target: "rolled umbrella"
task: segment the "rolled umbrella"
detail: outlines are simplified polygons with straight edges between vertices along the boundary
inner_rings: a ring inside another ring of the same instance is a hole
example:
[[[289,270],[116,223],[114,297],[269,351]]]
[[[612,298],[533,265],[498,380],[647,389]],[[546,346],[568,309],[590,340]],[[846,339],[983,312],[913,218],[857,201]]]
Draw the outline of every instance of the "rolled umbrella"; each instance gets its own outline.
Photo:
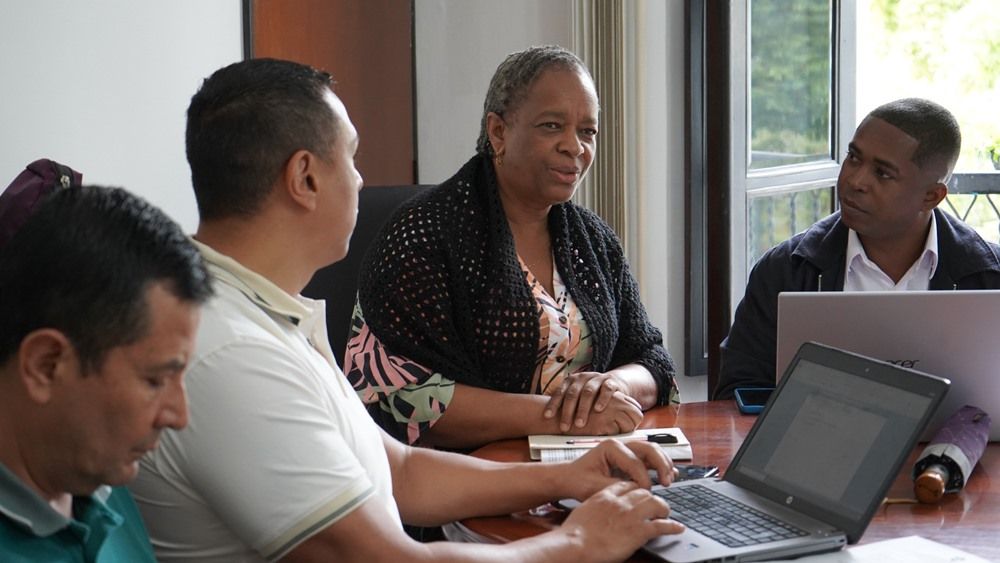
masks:
[[[978,407],[967,405],[960,409],[948,419],[923,451],[913,469],[915,495],[921,503],[938,503],[945,493],[957,492],[962,489],[976,464],[982,456],[988,443],[991,420],[990,415]]]

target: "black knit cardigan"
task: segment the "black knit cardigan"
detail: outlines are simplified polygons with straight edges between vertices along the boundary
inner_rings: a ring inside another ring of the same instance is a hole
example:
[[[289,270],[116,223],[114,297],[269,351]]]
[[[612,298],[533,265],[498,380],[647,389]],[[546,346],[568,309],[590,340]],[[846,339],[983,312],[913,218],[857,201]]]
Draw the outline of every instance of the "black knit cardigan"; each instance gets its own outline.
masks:
[[[456,382],[506,392],[529,393],[539,347],[538,307],[519,265],[513,239],[500,199],[492,161],[477,155],[467,162],[451,179],[405,203],[387,223],[366,256],[359,282],[359,301],[368,327],[390,352],[410,359]],[[643,364],[652,374],[658,384],[658,404],[667,404],[673,384],[674,366],[662,343],[661,333],[650,324],[616,235],[596,214],[569,202],[551,207],[548,224],[556,267],[591,331],[593,352],[592,370],[601,372],[630,363]]]

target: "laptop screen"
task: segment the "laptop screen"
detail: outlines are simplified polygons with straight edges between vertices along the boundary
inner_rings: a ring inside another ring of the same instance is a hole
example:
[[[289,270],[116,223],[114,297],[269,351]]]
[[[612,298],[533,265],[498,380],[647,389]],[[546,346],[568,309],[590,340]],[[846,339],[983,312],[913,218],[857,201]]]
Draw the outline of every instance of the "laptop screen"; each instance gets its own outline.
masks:
[[[882,496],[943,392],[920,382],[926,378],[915,373],[822,347],[818,360],[800,356],[794,364],[794,373],[785,376],[777,394],[748,437],[726,475],[726,479],[848,531],[850,523],[863,522],[859,535]],[[831,358],[847,360],[843,367],[823,359],[827,352],[836,352]]]
[[[923,435],[924,439],[930,439],[946,418],[966,404],[975,405],[990,413],[1000,413],[1000,378],[997,373],[1000,362],[1000,347],[993,345],[987,336],[1000,333],[1000,290],[964,290],[957,291],[843,292],[821,292],[783,293],[779,294],[776,369],[782,374],[803,342],[813,341],[950,379],[952,384],[947,396]],[[1000,424],[991,427],[990,440],[1000,440]]]

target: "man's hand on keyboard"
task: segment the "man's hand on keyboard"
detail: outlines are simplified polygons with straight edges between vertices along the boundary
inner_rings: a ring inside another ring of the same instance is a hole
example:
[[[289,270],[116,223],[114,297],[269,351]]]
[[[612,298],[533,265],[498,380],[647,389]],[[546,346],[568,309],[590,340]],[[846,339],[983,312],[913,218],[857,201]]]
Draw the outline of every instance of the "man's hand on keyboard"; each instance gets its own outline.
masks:
[[[583,544],[582,553],[609,555],[608,561],[622,561],[648,541],[659,535],[680,533],[685,529],[682,524],[666,519],[670,511],[667,503],[632,481],[620,481],[599,491],[574,510],[570,514],[557,532],[568,534]]]

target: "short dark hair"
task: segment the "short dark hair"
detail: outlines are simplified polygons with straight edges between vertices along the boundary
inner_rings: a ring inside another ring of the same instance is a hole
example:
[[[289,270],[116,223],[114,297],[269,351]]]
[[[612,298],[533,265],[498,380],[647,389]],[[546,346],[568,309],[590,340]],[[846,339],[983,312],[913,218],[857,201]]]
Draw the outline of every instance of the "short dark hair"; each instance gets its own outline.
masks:
[[[192,98],[187,114],[186,147],[199,214],[202,220],[251,215],[257,212],[289,158],[297,151],[305,149],[324,157],[332,151],[336,135],[337,120],[325,97],[332,83],[330,74],[299,63],[272,59],[252,59],[235,63],[214,72]]]
[[[476,146],[477,153],[490,157],[494,156],[487,132],[487,115],[492,112],[502,117],[506,114],[515,111],[526,95],[528,90],[535,80],[546,70],[554,68],[578,71],[593,80],[589,70],[579,57],[563,47],[550,45],[533,47],[508,55],[497,68],[490,82],[484,103],[480,131]]]
[[[945,179],[949,176],[959,156],[961,145],[961,134],[959,125],[952,113],[942,106],[929,100],[918,98],[905,98],[883,104],[871,112],[869,116],[881,119],[897,128],[918,141],[918,146],[912,158],[913,163],[922,168],[931,161],[940,161],[946,166]]]
[[[183,301],[201,305],[212,293],[208,273],[198,251],[177,224],[156,207],[122,189],[86,186],[56,191],[47,198],[0,252],[0,366],[16,354],[21,342],[30,332],[44,328],[58,329],[73,343],[86,371],[99,369],[108,350],[140,341],[148,332],[150,323],[146,292],[153,283],[163,283],[166,289]]]

